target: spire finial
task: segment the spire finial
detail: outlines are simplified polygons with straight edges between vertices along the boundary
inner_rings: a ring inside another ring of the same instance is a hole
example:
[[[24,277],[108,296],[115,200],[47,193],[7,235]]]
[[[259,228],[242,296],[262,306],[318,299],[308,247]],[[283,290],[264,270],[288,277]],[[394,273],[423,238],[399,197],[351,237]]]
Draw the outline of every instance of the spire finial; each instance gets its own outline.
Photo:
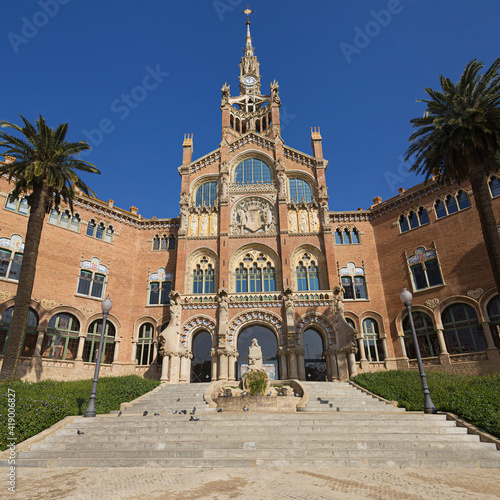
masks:
[[[250,14],[256,13],[254,12],[256,11],[249,9],[248,3],[246,9],[242,11],[242,14],[246,14],[247,17],[246,24],[249,25],[251,24],[250,19]]]

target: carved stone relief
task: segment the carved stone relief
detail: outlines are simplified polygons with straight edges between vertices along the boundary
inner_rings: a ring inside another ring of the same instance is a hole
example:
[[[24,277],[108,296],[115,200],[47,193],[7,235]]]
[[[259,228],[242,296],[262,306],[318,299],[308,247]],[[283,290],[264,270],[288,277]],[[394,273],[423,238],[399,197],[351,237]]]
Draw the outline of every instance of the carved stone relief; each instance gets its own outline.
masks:
[[[276,233],[276,220],[274,206],[270,201],[264,198],[256,197],[249,198],[245,198],[234,206],[232,216],[232,227],[231,234],[236,235],[245,235],[262,232],[267,233]]]

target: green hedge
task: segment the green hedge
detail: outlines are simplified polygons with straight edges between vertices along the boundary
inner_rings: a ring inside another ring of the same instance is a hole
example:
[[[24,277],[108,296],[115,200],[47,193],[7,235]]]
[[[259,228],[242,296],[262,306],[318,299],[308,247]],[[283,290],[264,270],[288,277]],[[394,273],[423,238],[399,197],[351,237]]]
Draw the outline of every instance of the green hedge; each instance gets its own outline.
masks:
[[[46,429],[60,420],[67,416],[84,414],[88,403],[92,384],[92,380],[86,380],[62,382],[48,380],[34,383],[19,381],[4,382],[0,383],[0,450],[6,450],[8,441],[8,398],[12,393],[9,389],[15,391],[15,428],[14,435],[17,443],[21,442]],[[144,379],[135,375],[121,377],[103,377],[99,379],[96,401],[96,412],[101,414],[119,409],[120,404],[131,401],[152,390],[161,383],[157,381]]]
[[[426,374],[432,400],[438,411],[446,411],[451,412],[482,429],[500,438],[500,375],[482,376],[468,376],[452,375],[434,371],[430,371]],[[356,383],[370,391],[386,399],[398,401],[398,406],[411,410],[423,410],[423,396],[420,375],[415,371],[388,371],[382,372],[361,374],[351,379]]]

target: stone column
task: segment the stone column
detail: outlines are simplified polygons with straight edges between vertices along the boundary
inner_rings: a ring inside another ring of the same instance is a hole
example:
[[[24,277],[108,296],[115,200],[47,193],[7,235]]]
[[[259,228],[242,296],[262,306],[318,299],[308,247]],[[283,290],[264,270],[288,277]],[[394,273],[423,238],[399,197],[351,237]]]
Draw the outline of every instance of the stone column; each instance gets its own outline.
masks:
[[[332,352],[331,351],[328,355],[331,373],[330,371],[330,380],[338,380],[339,378],[337,360],[336,354]]]
[[[286,353],[281,347],[278,351],[278,353],[280,360],[279,367],[280,365],[280,370],[279,379],[284,380],[288,379],[287,358]]]
[[[192,355],[188,353],[182,353],[180,356],[180,373],[179,382],[182,383],[188,383],[190,380],[189,376],[190,372]]]
[[[490,326],[488,322],[483,322],[482,325],[485,336],[487,343],[487,349],[490,350],[497,350],[494,340],[492,335]]]
[[[384,354],[384,360],[388,358],[389,357],[388,350],[387,341],[386,337],[384,337],[380,339],[382,341],[382,345]]]
[[[75,359],[75,361],[82,361],[83,352],[86,335],[84,334],[80,334],[79,337],[79,342],[77,351],[77,355]]]
[[[162,366],[161,381],[168,381],[169,379],[169,373],[170,355],[169,355],[165,353],[162,359]]]
[[[165,377],[172,383],[178,383],[180,376],[180,353],[168,353],[167,355],[170,359],[169,363],[170,367],[170,373],[165,373]]]
[[[131,360],[134,364],[136,362],[137,346],[137,342],[138,341],[134,340],[132,342],[132,349]]]
[[[443,329],[439,328],[437,330],[437,334],[440,350],[440,354],[449,354],[447,350],[447,349],[444,337],[444,333]]]
[[[351,377],[356,376],[357,374],[357,366],[355,358],[355,353],[351,350],[348,355],[348,359],[349,373]]]
[[[358,349],[360,354],[360,361],[366,361],[366,356],[364,342],[364,338],[361,336],[357,338]]]
[[[324,352],[323,355],[326,365],[327,379],[328,381],[332,381],[331,370],[330,358],[328,354]]]
[[[231,353],[229,356],[228,378],[229,381],[233,381],[236,380],[235,371],[235,365],[236,359],[237,357],[235,353]]]
[[[349,379],[349,373],[347,361],[347,357],[345,353],[346,352],[339,351],[337,354],[337,358],[338,372],[340,381],[344,381]]]
[[[407,358],[408,358],[405,344],[404,337],[405,336],[398,336],[399,341],[402,354],[402,357]]]
[[[305,367],[304,350],[302,348],[299,352],[299,349],[297,352],[297,356],[298,374],[299,380],[303,380],[304,381],[306,380]]]
[[[157,342],[153,342],[153,362],[158,362],[158,344]]]
[[[228,361],[227,352],[224,350],[220,350],[219,353],[219,373],[218,380],[228,380]]]
[[[115,341],[113,359],[113,363],[117,361],[118,361],[119,352],[120,344],[120,340],[117,340]]]
[[[293,350],[289,350],[288,354],[289,368],[289,377],[292,379],[298,379],[297,360],[294,348]]]
[[[211,349],[211,381],[216,381],[217,379],[218,360],[217,353],[216,349]]]

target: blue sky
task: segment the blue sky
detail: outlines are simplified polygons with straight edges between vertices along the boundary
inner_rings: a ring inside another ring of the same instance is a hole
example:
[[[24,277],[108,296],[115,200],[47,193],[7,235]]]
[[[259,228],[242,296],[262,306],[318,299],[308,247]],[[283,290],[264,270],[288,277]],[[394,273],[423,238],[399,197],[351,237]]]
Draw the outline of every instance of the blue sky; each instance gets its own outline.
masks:
[[[41,113],[52,127],[68,121],[70,140],[87,139],[94,148],[85,158],[98,166],[103,175],[85,178],[100,199],[113,199],[118,207],[127,209],[134,204],[143,217],[176,217],[179,212],[180,179],[177,169],[182,160],[183,133],[193,133],[195,159],[217,148],[220,141],[220,89],[224,81],[231,85],[231,94],[237,94],[237,76],[245,35],[244,2],[236,0],[147,1],[123,0],[24,0],[3,3],[0,41],[2,67],[0,119],[19,122],[18,113],[33,121]],[[352,210],[370,207],[373,197],[392,198],[400,187],[408,188],[423,180],[409,173],[402,160],[411,130],[409,119],[422,115],[425,106],[415,100],[425,97],[424,87],[438,88],[441,73],[456,82],[467,62],[476,57],[488,66],[500,55],[499,3],[495,0],[361,0],[346,2],[319,0],[313,2],[254,0],[249,6],[255,10],[251,27],[254,46],[261,65],[262,88],[267,92],[273,78],[279,81],[282,104],[282,136],[287,145],[310,154],[310,126],[321,127],[324,155],[329,161],[327,176],[331,210]]]

